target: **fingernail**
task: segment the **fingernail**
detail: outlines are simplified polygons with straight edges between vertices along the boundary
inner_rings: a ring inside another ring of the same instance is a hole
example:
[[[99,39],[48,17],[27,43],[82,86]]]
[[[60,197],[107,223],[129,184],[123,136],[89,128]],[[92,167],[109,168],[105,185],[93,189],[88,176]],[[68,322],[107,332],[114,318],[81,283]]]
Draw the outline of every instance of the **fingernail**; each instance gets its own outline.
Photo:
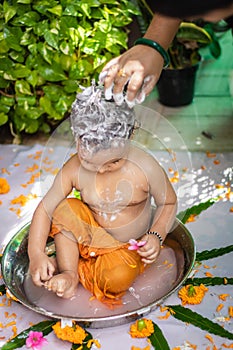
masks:
[[[100,73],[99,76],[99,84],[103,84],[106,77],[108,73],[108,71],[104,71]]]
[[[144,91],[142,91],[137,95],[136,99],[136,103],[140,104],[144,101],[146,96]]]
[[[135,106],[136,102],[136,100],[135,99],[131,101],[128,100],[126,95],[125,99],[125,103],[126,102],[129,108],[133,108]]]
[[[124,101],[124,97],[122,93],[116,93],[118,94],[113,94],[113,96],[114,100],[117,105],[122,105],[122,104]]]
[[[113,83],[109,88],[105,89],[105,99],[107,100],[111,100],[112,98],[112,93]]]

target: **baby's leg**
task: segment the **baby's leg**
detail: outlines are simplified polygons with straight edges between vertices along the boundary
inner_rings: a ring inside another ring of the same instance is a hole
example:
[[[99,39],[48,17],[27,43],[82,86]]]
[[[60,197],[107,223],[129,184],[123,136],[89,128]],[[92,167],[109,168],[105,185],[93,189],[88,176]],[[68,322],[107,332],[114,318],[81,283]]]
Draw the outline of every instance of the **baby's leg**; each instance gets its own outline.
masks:
[[[78,274],[77,270],[78,268],[79,252],[77,242],[72,238],[70,232],[69,234],[63,233],[56,234],[54,238],[56,249],[56,257],[58,269],[58,274],[54,276],[48,281],[45,283],[45,287],[55,293],[59,296],[64,298],[68,298],[72,297],[75,293],[79,281],[78,278]]]

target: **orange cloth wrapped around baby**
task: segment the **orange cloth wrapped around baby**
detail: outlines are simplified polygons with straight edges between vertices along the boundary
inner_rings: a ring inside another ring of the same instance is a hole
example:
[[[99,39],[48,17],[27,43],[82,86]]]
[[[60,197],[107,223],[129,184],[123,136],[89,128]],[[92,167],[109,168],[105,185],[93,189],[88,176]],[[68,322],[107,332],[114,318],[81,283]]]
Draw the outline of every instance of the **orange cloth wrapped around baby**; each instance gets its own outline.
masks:
[[[135,279],[144,270],[144,265],[141,261],[139,254],[135,251],[128,250],[128,243],[121,242],[115,239],[100,226],[95,220],[88,206],[84,204],[81,200],[74,198],[67,198],[60,203],[53,213],[51,233],[50,234],[51,237],[60,232],[67,233],[68,235],[73,234],[69,237],[76,240],[79,247],[80,257],[79,259],[78,270],[80,281],[84,287],[92,293],[98,300],[109,305],[122,304],[121,297],[132,284]]]

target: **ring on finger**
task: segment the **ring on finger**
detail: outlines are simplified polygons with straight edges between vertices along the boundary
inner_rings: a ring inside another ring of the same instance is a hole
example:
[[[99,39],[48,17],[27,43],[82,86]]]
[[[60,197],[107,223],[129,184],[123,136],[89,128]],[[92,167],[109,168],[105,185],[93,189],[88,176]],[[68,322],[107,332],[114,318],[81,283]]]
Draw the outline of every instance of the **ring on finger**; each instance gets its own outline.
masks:
[[[126,77],[127,75],[124,69],[120,69],[117,74],[119,77]]]

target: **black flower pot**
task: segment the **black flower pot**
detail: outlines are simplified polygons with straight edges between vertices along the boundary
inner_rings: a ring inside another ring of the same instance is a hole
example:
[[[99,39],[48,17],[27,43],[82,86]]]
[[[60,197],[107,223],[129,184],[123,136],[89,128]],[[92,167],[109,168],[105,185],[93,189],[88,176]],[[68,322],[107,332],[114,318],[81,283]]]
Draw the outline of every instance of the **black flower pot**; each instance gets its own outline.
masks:
[[[167,106],[176,107],[186,105],[191,103],[193,99],[195,82],[197,69],[198,69],[198,65],[193,66],[182,69],[167,69],[162,71],[160,78],[157,84],[157,86],[159,97],[159,102]]]

